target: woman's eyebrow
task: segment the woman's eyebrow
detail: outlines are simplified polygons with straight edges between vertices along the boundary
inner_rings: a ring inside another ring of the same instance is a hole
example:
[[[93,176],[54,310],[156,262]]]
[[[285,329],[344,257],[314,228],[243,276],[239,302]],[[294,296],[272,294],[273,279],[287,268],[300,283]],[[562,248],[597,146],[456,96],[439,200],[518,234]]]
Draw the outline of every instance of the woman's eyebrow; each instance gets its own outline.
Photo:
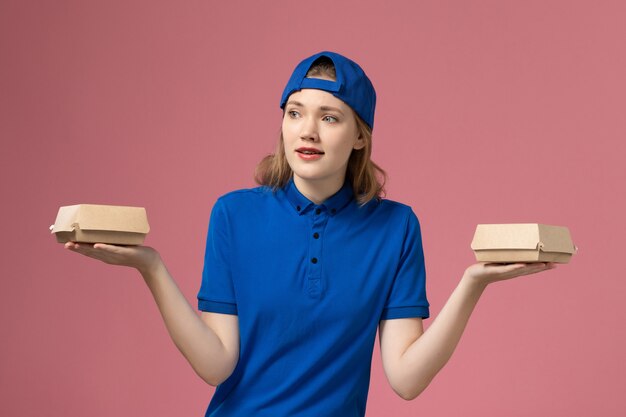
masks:
[[[319,109],[323,111],[336,111],[343,115],[344,113],[339,109],[335,107],[325,106],[320,106]],[[304,106],[303,104],[299,102],[294,100],[291,100],[286,103],[301,107],[305,107]]]

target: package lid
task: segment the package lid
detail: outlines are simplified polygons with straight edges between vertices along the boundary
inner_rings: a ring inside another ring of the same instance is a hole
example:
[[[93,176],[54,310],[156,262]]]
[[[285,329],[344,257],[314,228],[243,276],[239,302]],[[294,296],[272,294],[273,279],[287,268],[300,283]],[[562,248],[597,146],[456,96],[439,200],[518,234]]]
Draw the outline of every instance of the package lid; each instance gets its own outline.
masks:
[[[70,232],[76,229],[87,230],[116,231],[138,233],[149,233],[149,226],[145,208],[139,207],[86,204],[77,204],[79,205],[66,206],[60,207],[55,223],[52,227],[52,233],[61,232]]]
[[[533,223],[515,223],[511,224],[479,224],[476,229],[474,237],[470,247],[474,250],[515,249],[538,249],[544,252],[557,252],[574,254],[577,249],[573,243],[567,227],[555,226]]]

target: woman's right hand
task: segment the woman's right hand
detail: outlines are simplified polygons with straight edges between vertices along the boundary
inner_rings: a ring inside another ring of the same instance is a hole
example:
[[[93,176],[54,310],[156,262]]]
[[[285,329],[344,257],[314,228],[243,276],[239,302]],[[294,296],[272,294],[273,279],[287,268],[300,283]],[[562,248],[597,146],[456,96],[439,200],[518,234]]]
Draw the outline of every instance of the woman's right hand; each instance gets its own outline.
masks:
[[[143,275],[158,265],[160,258],[159,253],[153,248],[141,245],[137,246],[124,246],[99,243],[94,244],[71,242],[66,242],[65,248],[92,258],[97,259],[108,264],[126,266],[136,268]]]

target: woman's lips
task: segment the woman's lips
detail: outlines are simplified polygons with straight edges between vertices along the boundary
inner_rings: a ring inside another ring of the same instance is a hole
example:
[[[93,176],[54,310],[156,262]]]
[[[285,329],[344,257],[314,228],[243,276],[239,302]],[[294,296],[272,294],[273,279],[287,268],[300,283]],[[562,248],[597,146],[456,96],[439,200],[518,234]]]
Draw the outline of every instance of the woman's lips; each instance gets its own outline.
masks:
[[[300,148],[296,150],[296,152],[300,158],[307,161],[311,161],[316,160],[321,158],[323,154],[323,152],[318,150],[314,148]],[[311,152],[312,153],[307,153],[307,152]]]
[[[314,160],[320,159],[323,155],[324,154],[307,154],[297,151],[296,152],[301,159],[309,161]]]

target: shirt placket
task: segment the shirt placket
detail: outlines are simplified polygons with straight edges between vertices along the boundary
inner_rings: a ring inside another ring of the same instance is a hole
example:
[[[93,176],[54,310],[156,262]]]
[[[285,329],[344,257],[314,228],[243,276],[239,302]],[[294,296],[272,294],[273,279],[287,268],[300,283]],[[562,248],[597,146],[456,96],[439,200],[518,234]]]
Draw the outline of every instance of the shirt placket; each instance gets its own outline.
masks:
[[[322,252],[322,245],[325,227],[329,218],[327,209],[322,205],[315,206],[311,213],[312,218],[311,227],[309,235],[309,254],[307,280],[307,291],[309,296],[313,298],[318,298],[321,296],[322,282],[322,262],[325,260],[321,258]]]

